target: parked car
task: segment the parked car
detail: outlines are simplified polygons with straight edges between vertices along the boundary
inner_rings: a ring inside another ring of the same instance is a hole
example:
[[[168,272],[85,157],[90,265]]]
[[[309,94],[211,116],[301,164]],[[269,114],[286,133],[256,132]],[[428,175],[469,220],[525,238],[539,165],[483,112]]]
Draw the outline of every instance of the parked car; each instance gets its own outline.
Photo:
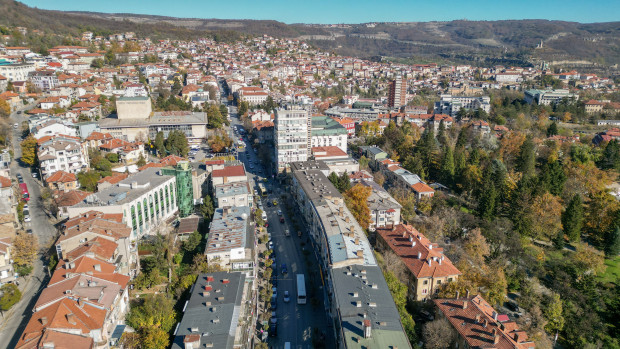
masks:
[[[287,303],[291,300],[290,299],[289,291],[285,291],[284,294],[284,302]]]
[[[272,310],[276,310],[277,308],[277,303],[275,299],[272,299],[272,300],[270,308]]]
[[[278,210],[277,213],[278,216],[282,216],[282,211],[280,210]]]
[[[291,235],[290,236],[290,232],[287,228],[285,231],[285,235],[286,237],[290,237]]]
[[[277,298],[277,287],[273,286],[275,287],[272,287],[272,298]]]
[[[516,302],[512,301],[508,301],[506,304],[507,308],[515,313],[516,316],[521,316],[522,314],[522,312],[519,306]]]
[[[269,249],[273,249],[274,246],[273,241],[270,240],[268,243],[269,247]]]
[[[277,326],[278,325],[274,324],[269,327],[269,336],[273,337],[277,336]]]
[[[280,217],[280,223],[284,223],[285,221],[284,217]]]
[[[286,264],[282,264],[281,269],[282,267],[282,274],[286,274],[288,273]]]

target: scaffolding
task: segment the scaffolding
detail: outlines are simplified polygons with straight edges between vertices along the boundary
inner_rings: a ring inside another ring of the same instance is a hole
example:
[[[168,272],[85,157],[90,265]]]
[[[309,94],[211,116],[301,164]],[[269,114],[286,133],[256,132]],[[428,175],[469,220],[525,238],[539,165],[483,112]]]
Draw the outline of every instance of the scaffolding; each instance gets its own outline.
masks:
[[[192,170],[188,161],[179,161],[176,166],[162,168],[162,174],[167,175],[173,175],[176,177],[177,195],[177,203],[180,217],[186,217],[190,215],[194,212],[194,208],[192,176]]]

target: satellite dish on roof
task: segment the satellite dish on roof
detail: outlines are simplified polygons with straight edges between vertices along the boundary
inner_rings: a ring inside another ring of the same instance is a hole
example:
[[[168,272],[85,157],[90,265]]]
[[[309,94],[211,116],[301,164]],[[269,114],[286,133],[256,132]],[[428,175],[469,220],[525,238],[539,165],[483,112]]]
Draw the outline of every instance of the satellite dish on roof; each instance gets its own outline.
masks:
[[[243,220],[246,220],[248,216],[247,215],[246,213],[243,213],[241,216]]]

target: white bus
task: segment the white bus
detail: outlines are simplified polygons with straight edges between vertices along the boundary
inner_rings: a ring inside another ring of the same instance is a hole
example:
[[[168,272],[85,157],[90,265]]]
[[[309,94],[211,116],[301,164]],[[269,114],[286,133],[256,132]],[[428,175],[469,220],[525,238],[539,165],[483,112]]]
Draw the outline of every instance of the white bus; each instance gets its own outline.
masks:
[[[306,295],[305,278],[303,274],[297,274],[297,292],[298,294],[297,299],[297,303],[300,304],[306,304]]]

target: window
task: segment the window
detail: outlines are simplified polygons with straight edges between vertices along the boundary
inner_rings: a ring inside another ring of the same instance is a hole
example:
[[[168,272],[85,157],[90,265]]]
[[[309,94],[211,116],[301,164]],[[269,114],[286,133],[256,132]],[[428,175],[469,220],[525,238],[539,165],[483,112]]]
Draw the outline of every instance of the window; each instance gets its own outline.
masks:
[[[441,280],[437,280],[437,285],[441,285],[442,281]]]
[[[448,282],[452,282],[454,280],[452,278],[448,278]]]
[[[428,290],[427,289],[423,289],[422,292],[422,294],[427,294],[428,292]]]
[[[423,283],[423,285],[427,285],[428,284],[428,280],[424,280]]]

